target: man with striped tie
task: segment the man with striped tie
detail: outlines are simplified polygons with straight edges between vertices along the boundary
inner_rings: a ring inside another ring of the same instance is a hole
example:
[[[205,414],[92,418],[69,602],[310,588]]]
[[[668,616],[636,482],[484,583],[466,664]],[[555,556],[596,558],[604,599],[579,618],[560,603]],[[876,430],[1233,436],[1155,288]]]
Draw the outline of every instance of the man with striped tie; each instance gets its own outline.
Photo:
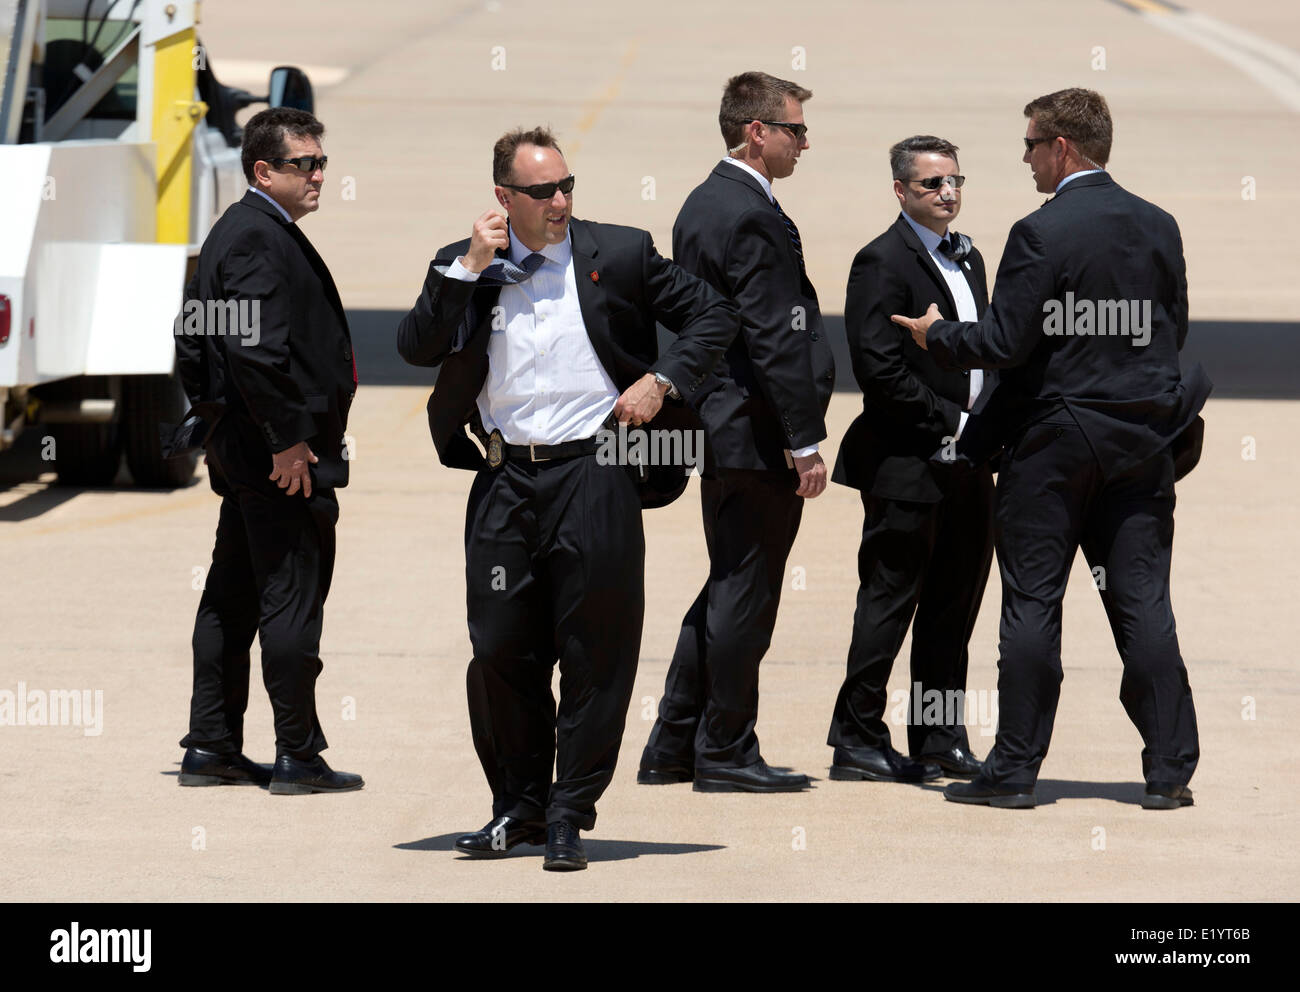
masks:
[[[685,466],[666,466],[675,486],[664,496],[648,492],[639,468],[598,457],[599,436],[612,418],[633,426],[654,420],[655,430],[684,430],[693,423],[676,397],[692,402],[737,329],[736,310],[727,299],[658,254],[647,231],[571,218],[574,178],[548,129],[510,131],[494,146],[494,195],[509,219],[492,210],[475,220],[472,236],[436,253],[420,297],[398,328],[398,350],[411,365],[442,367],[428,407],[431,432],[442,464],[477,471],[469,496],[465,533],[468,622],[473,654],[467,677],[472,739],[493,793],[493,819],[482,829],[458,838],[455,850],[472,858],[497,858],[520,844],[546,844],[544,869],[573,870],[587,867],[579,832],[595,825],[595,804],[612,779],[638,660],[644,608],[644,546],[641,506],[662,504],[684,488]],[[663,356],[658,354],[656,321],[679,335]],[[558,711],[550,689],[556,661],[562,674]],[[483,453],[467,438],[466,423],[483,442]]]
[[[707,440],[701,497],[710,573],[683,622],[655,725],[642,757],[638,781],[646,785],[693,781],[695,791],[788,792],[806,788],[807,776],[774,771],[762,758],[756,734],[759,664],[771,641],[788,556],[798,529],[804,500],[817,497],[826,486],[826,469],[817,448],[827,435],[824,418],[834,383],[834,360],[823,327],[815,291],[807,276],[799,231],[772,194],[773,181],[792,176],[802,151],[808,148],[802,104],[813,96],[808,89],[757,71],[734,76],[725,87],[718,118],[728,154],[684,202],[673,229],[674,260],[737,303],[742,328],[714,373],[720,383],[699,405]]]

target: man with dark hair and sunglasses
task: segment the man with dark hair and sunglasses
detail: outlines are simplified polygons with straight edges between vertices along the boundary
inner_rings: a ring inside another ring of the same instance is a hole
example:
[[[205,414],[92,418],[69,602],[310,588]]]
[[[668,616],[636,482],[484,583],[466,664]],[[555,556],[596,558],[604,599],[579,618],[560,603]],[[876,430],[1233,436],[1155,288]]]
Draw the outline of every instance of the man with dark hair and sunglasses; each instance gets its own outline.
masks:
[[[933,301],[947,318],[974,320],[984,313],[988,299],[984,262],[977,248],[950,226],[960,211],[963,184],[955,144],[931,135],[917,135],[898,142],[888,151],[895,195],[902,210],[894,225],[858,252],[850,271],[845,306],[846,331],[854,372],[863,393],[863,411],[846,432],[831,479],[860,491],[865,512],[858,559],[859,587],[845,680],[837,697],[827,742],[834,750],[831,778],[914,783],[948,775],[969,777],[979,770],[962,718],[970,638],[992,559],[992,473],[987,464],[964,468],[929,459],[952,450],[974,406],[994,385],[980,370],[943,369],[890,320],[891,313],[921,312]],[[909,759],[895,751],[885,719],[888,677],[911,624],[912,634],[907,731]]]
[[[1199,759],[1197,724],[1187,672],[1180,653],[1170,597],[1175,482],[1196,465],[1204,430],[1199,414],[1211,389],[1201,365],[1182,371],[1179,355],[1188,331],[1187,281],[1179,227],[1171,215],[1120,187],[1106,170],[1113,126],[1105,99],[1095,91],[1073,87],[1039,97],[1025,106],[1024,156],[1038,190],[1055,196],[1010,229],[990,305],[979,322],[944,320],[933,305],[919,319],[901,311],[893,317],[944,367],[1000,369],[999,387],[960,443],[978,457],[977,437],[1003,444],[996,504],[996,542],[1003,589],[999,669],[999,725],[994,746],[975,780],[946,787],[946,800],[1008,808],[1033,807],[1035,784],[1050,741],[1060,690],[1062,602],[1076,552],[1083,549],[1123,661],[1120,699],[1143,739],[1144,809],[1177,809],[1194,803],[1188,784]]]
[[[179,778],[180,785],[269,784],[272,794],[351,791],[363,787],[360,775],[332,771],[319,753],[328,746],[314,705],[324,604],[333,573],[338,502],[334,491],[348,483],[348,463],[344,435],[357,380],[346,315],[329,271],[296,222],[318,209],[326,162],[320,141],[325,129],[312,114],[299,109],[273,108],[254,114],[244,128],[242,161],[250,189],[218,219],[204,242],[183,314],[199,313],[205,326],[177,329],[178,370],[195,414],[201,418],[211,487],[222,499],[215,544],[193,634],[194,679],[189,732]],[[276,731],[276,760],[271,773],[242,755],[244,711],[247,705],[251,642],[260,634],[263,677],[271,701]]]
[[[679,398],[692,403],[738,327],[733,304],[658,254],[647,231],[572,218],[574,180],[549,129],[509,131],[494,146],[494,196],[507,215],[489,209],[474,221],[471,238],[443,247],[431,262],[421,295],[398,327],[397,349],[411,365],[441,368],[428,407],[431,434],[443,465],[476,471],[468,499],[465,538],[468,625],[473,651],[467,678],[472,738],[493,795],[492,820],[482,829],[458,838],[454,849],[471,858],[498,858],[520,844],[545,844],[544,870],[581,870],[588,864],[579,832],[595,826],[596,804],[613,776],[637,666],[644,611],[644,544],[641,509],[671,500],[685,487],[687,465],[664,466],[669,482],[661,491],[637,467],[596,455],[613,422],[635,426],[653,421],[656,429],[686,431],[694,426]],[[679,335],[663,356],[658,353],[656,321]],[[556,661],[561,672],[558,710],[550,689]],[[484,446],[482,454],[465,433],[467,423]]]
[[[727,81],[718,116],[727,155],[685,201],[674,224],[673,247],[676,261],[733,300],[741,311],[741,329],[716,372],[719,383],[700,404],[707,442],[700,500],[710,571],[683,620],[656,721],[642,756],[637,780],[645,785],[692,781],[696,792],[790,792],[808,787],[807,776],[772,769],[762,757],[756,733],[759,666],[772,638],[788,555],[796,536],[805,500],[817,497],[826,486],[826,469],[817,447],[827,437],[824,418],[834,384],[834,360],[822,323],[816,293],[805,271],[803,247],[797,227],[774,198],[773,183],[792,175],[808,142],[802,106],[813,94],[797,84],[760,72],[745,72]]]

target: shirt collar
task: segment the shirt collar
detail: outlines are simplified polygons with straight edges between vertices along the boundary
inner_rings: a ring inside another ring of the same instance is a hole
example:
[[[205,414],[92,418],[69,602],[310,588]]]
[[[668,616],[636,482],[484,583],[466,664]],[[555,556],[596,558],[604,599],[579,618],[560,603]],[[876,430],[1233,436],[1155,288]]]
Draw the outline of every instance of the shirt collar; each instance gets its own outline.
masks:
[[[935,254],[944,236],[937,234],[929,228],[919,224],[903,211],[900,216],[910,225],[921,241],[928,253]]]
[[[567,266],[571,259],[572,253],[570,240],[572,232],[566,232],[566,238],[563,242],[556,244],[548,244],[541,250],[541,254],[549,261],[553,261],[561,265]],[[509,229],[510,244],[509,257],[511,262],[519,266],[533,252],[518,239],[512,225]]]
[[[1101,169],[1091,169],[1089,170],[1083,170],[1072,173],[1061,180],[1055,188],[1055,193],[1059,193],[1064,186],[1073,180],[1080,177],[1105,171]]]
[[[291,217],[285,209],[277,202],[267,194],[258,188],[249,186],[249,190],[254,193],[260,196],[275,207],[286,223],[290,224],[294,223]]]
[[[747,164],[739,160],[729,157],[725,157],[722,161],[728,163],[745,171],[758,180],[764,192],[771,201],[775,202],[770,181],[755,169]]]

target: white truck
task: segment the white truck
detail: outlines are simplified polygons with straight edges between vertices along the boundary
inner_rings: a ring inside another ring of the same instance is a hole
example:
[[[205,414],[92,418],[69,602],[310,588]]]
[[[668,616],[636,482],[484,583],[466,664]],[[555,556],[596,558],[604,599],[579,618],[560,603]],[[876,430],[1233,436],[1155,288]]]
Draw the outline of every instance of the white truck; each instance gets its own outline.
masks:
[[[62,484],[107,485],[117,476],[123,456],[135,484],[158,487],[184,486],[193,476],[197,455],[163,458],[158,423],[179,423],[188,406],[174,369],[173,323],[200,247],[214,220],[245,191],[236,112],[256,102],[312,110],[312,88],[305,74],[287,65],[271,71],[268,96],[260,97],[218,83],[197,33],[201,3],[193,0],[0,0],[0,328],[0,452],[12,444],[24,427],[44,426],[42,456],[52,461]]]

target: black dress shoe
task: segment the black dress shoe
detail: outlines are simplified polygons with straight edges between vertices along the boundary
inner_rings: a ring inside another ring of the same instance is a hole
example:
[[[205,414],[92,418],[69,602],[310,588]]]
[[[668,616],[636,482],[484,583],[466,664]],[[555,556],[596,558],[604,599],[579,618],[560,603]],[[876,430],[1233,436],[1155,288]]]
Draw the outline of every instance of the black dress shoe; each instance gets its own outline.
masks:
[[[1194,804],[1192,791],[1185,786],[1166,783],[1153,783],[1147,783],[1144,795],[1141,801],[1141,806],[1146,809],[1174,809]]]
[[[524,820],[507,816],[502,816],[494,819],[479,831],[463,835],[455,841],[454,847],[457,852],[473,858],[503,858],[511,849],[525,843],[532,845],[543,844],[546,839],[546,826],[544,822]]]
[[[363,787],[364,781],[360,775],[333,771],[318,754],[312,761],[302,761],[286,756],[277,757],[270,783],[270,793],[277,795],[302,795],[318,792],[337,792],[357,790]]]
[[[778,772],[769,767],[761,757],[756,763],[740,768],[721,767],[697,770],[693,790],[699,792],[757,792],[761,793],[801,791],[809,786],[809,779],[804,774]]]
[[[562,822],[548,824],[546,831],[546,847],[543,868],[549,871],[568,871],[583,870],[587,868],[587,859],[578,829],[570,824]]]
[[[1011,785],[996,785],[977,779],[971,782],[952,783],[944,789],[944,798],[950,801],[962,803],[987,805],[1000,808],[1032,808],[1035,804],[1035,797],[1031,786],[1026,792],[1025,786]]]
[[[937,765],[951,777],[974,777],[983,767],[983,762],[975,758],[973,754],[957,745],[941,752],[929,752],[921,755],[914,760]]]
[[[679,759],[671,759],[648,750],[643,752],[637,776],[638,784],[654,785],[690,782],[694,777],[693,762],[686,762]]]
[[[216,752],[191,746],[184,754],[178,779],[180,786],[251,785],[265,786],[270,783],[272,775],[270,770],[253,762],[241,753],[232,754]]]
[[[878,747],[835,747],[830,774],[831,779],[841,781],[869,780],[874,781],[915,783],[937,779],[942,772],[936,764],[926,764],[906,758],[889,745]]]

